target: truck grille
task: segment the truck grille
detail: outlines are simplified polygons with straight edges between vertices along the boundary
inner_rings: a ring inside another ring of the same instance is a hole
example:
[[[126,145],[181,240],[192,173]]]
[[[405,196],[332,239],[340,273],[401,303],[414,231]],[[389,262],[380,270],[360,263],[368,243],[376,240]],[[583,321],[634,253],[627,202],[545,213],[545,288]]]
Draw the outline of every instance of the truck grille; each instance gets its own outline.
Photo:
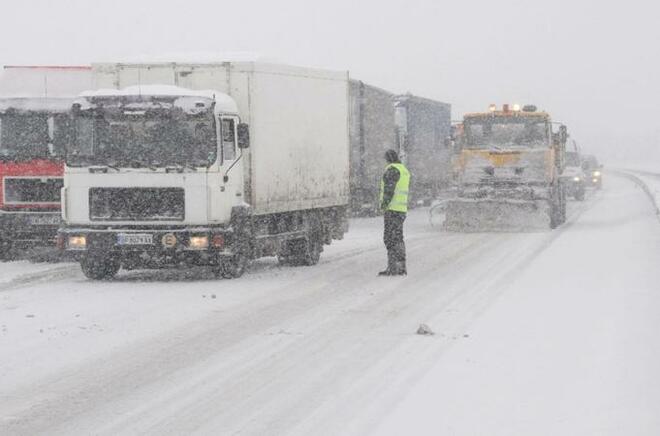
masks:
[[[161,221],[184,220],[185,214],[185,202],[184,189],[180,188],[91,188],[89,192],[90,220],[117,221]]]
[[[6,177],[3,179],[4,193],[4,204],[25,204],[48,203],[60,203],[61,188],[63,187],[63,178],[18,178]]]

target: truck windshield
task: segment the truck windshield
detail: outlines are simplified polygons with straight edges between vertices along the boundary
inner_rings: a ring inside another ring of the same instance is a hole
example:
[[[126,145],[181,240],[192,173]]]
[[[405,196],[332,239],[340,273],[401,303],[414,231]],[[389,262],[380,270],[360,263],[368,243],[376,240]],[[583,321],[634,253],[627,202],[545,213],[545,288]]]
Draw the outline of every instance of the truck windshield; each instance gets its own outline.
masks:
[[[466,136],[466,147],[474,149],[480,148],[503,147],[528,147],[537,148],[549,146],[550,142],[548,125],[545,120],[529,119],[517,117],[486,117],[466,120],[464,125]]]
[[[45,158],[50,157],[49,148],[49,137],[48,116],[44,114],[2,114],[0,117],[0,159],[22,160],[26,159]]]
[[[91,112],[77,116],[75,124],[75,139],[69,146],[66,159],[69,166],[105,165],[136,168],[145,167],[150,168],[174,165],[202,167],[207,167],[214,163],[217,155],[216,128],[212,112],[196,114],[186,114],[179,111],[152,113],[139,111],[130,114]]]

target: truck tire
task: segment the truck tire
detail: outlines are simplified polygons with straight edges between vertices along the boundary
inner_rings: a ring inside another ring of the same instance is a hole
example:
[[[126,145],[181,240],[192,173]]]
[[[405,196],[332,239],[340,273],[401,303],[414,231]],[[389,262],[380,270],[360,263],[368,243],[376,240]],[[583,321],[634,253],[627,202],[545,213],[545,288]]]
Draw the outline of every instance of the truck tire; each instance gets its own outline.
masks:
[[[113,278],[120,269],[121,265],[118,259],[108,256],[101,256],[87,255],[82,258],[80,262],[82,271],[87,278],[94,280],[108,280]]]
[[[11,261],[16,259],[16,254],[13,248],[13,245],[8,241],[0,240],[0,261],[3,262]]]
[[[317,236],[304,239],[299,239],[288,241],[287,253],[284,264],[295,266],[311,266],[315,265],[319,262],[321,253],[323,249],[321,240]]]
[[[216,277],[221,277],[227,279],[232,279],[241,277],[247,269],[249,261],[248,257],[241,254],[240,254],[222,259],[215,271]]]
[[[578,201],[584,201],[585,199],[585,189],[584,187],[580,187],[575,193],[574,198]]]

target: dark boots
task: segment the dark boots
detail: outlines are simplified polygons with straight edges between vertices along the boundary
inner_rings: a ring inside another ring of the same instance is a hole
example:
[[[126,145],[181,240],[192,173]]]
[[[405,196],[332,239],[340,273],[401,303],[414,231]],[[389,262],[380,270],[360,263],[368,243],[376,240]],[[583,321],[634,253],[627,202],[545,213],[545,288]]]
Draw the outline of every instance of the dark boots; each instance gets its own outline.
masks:
[[[388,257],[388,265],[386,269],[378,273],[379,276],[386,276],[407,275],[405,252],[405,247],[396,247],[387,251]]]

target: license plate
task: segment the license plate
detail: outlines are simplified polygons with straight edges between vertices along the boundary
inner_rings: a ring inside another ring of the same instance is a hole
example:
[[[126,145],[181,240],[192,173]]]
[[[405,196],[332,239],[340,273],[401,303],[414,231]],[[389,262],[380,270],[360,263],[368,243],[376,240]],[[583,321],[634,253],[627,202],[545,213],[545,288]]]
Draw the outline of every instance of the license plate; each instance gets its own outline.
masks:
[[[34,216],[29,216],[28,219],[29,224],[34,225],[56,225],[60,223],[60,215],[36,215]]]
[[[117,234],[117,245],[153,245],[153,235],[149,234]]]

